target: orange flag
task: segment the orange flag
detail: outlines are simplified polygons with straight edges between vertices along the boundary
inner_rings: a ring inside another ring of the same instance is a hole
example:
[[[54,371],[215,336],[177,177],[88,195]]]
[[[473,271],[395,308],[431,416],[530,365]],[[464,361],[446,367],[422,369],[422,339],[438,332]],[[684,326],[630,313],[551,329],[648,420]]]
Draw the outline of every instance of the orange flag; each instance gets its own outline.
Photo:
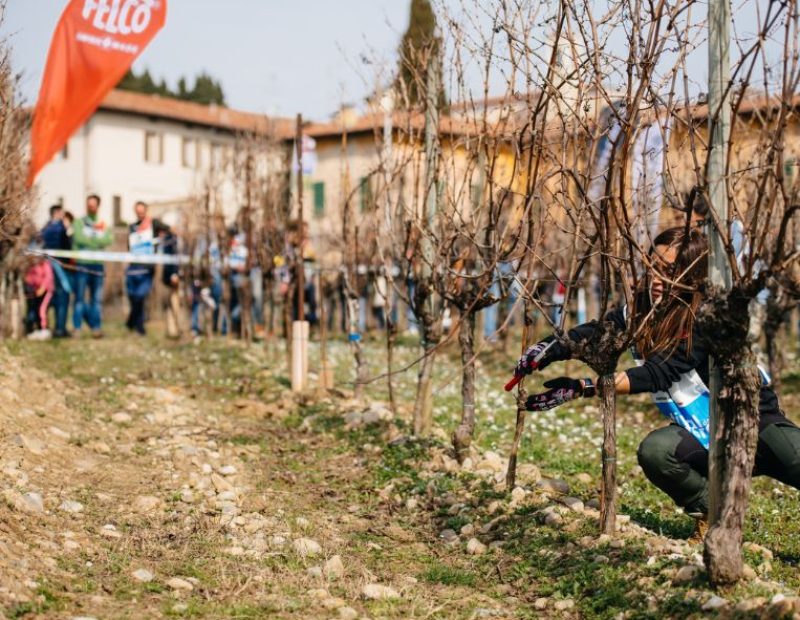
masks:
[[[31,133],[31,156],[27,186],[32,185],[37,174],[64,145],[72,134],[93,114],[105,96],[120,80],[141,52],[166,22],[167,0],[71,0],[63,13],[54,33],[33,118]]]

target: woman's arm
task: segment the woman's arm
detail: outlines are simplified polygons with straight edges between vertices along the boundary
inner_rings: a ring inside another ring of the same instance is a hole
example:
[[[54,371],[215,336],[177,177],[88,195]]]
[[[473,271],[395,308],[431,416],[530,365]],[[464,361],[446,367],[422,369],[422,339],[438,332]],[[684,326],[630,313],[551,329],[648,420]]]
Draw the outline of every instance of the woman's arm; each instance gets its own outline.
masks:
[[[631,387],[627,372],[623,371],[623,372],[616,373],[615,377],[616,391],[617,394],[630,394],[631,390]],[[595,386],[599,386],[599,376],[595,381]],[[585,388],[585,380],[581,380],[582,387]]]
[[[684,345],[680,346],[668,356],[657,354],[651,355],[643,364],[615,374],[615,381],[618,394],[634,394],[666,391],[686,373],[696,369],[708,355],[705,347],[696,337],[691,350],[687,352]]]

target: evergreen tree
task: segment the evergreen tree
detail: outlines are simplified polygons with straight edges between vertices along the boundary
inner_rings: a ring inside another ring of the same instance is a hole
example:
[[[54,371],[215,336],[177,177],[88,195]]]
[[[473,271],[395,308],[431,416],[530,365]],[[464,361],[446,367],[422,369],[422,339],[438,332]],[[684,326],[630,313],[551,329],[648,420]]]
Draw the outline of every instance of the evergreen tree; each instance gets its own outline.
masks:
[[[192,91],[189,95],[189,100],[206,105],[210,104],[225,105],[225,97],[220,83],[214,80],[211,76],[202,71],[197,77]]]
[[[399,67],[395,85],[399,93],[406,93],[411,104],[416,105],[424,102],[424,89],[427,67],[427,60],[430,54],[434,54],[440,64],[438,68],[441,77],[441,40],[436,34],[436,17],[429,0],[411,0],[409,25],[402,39],[399,49]],[[437,98],[440,105],[444,107],[445,101],[444,90],[440,79],[440,91]]]
[[[178,90],[176,96],[180,99],[189,99],[189,91],[186,84],[186,79],[182,76],[178,81]]]
[[[164,78],[162,78],[159,83],[157,89],[157,94],[167,97],[171,96],[171,91]]]
[[[121,80],[117,85],[117,89],[132,91],[138,91],[138,78],[130,67]]]
[[[158,88],[152,76],[149,71],[149,69],[145,69],[143,73],[138,77],[139,83],[139,91],[148,94],[158,94]]]
[[[205,72],[201,72],[197,77],[192,88],[188,88],[186,78],[182,77],[177,81],[177,90],[172,90],[163,78],[157,83],[153,78],[148,68],[140,74],[136,74],[133,70],[128,70],[116,87],[120,89],[147,94],[153,94],[207,105],[211,104],[226,105],[224,92],[221,83]]]

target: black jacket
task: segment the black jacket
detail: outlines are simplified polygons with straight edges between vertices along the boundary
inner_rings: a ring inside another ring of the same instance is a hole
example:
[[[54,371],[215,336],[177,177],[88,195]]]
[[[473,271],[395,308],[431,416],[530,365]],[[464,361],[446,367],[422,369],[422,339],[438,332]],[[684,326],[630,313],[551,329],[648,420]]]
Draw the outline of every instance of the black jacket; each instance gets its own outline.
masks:
[[[689,349],[688,340],[682,340],[670,354],[652,354],[639,366],[625,370],[629,380],[631,394],[666,391],[686,373],[694,370],[707,387],[709,383],[709,356],[714,353],[713,335],[704,333],[695,328]],[[782,414],[779,407],[778,397],[772,388],[763,384],[760,393],[759,410],[761,414]],[[597,320],[569,329],[567,336],[576,343],[589,338],[599,326]],[[625,309],[617,308],[607,313],[606,318],[621,331],[626,329]],[[556,358],[565,360],[570,358],[569,348],[558,345],[555,352]],[[636,351],[632,351],[635,359],[642,359]]]

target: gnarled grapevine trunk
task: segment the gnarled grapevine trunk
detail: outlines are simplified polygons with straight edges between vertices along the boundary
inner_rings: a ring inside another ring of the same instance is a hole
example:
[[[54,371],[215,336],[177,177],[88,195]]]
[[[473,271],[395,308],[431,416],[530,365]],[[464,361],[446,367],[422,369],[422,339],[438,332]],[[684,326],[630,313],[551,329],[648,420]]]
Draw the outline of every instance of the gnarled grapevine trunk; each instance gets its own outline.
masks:
[[[432,426],[432,399],[431,395],[432,377],[437,345],[440,335],[441,321],[433,315],[433,300],[430,286],[422,282],[418,282],[415,294],[415,305],[418,310],[417,315],[420,324],[424,354],[420,367],[413,413],[414,435],[419,436],[426,436],[430,434]]]
[[[457,459],[460,463],[468,456],[473,437],[475,426],[475,380],[474,345],[476,318],[474,311],[467,309],[462,314],[459,332],[459,341],[461,350],[462,370],[462,415],[460,423],[453,434],[452,439]]]
[[[754,458],[758,437],[758,371],[754,368],[755,357],[749,353],[738,360],[743,365],[727,364],[720,370],[720,394],[718,400],[718,419],[715,431],[718,449],[712,457],[714,462],[710,475],[719,477],[720,496],[716,508],[710,508],[716,514],[705,540],[704,558],[711,582],[716,585],[725,585],[737,582],[741,577],[743,568],[742,549],[742,533],[748,502]]]
[[[389,307],[386,317],[386,350],[387,358],[386,362],[387,368],[387,389],[390,409],[394,415],[397,415],[397,408],[393,382],[394,349],[397,335],[397,327],[392,316],[392,308]]]
[[[600,376],[598,389],[601,402],[601,413],[603,424],[602,465],[602,477],[600,511],[600,529],[603,534],[613,535],[616,527],[616,482],[617,478],[616,463],[616,388],[614,372]]]
[[[432,426],[432,418],[431,381],[435,355],[431,347],[425,347],[425,354],[420,364],[420,370],[418,375],[417,390],[415,399],[413,415],[414,429],[414,434],[419,437],[426,436],[430,434]]]
[[[600,511],[600,533],[612,535],[615,531],[617,505],[616,426],[616,372],[619,358],[627,344],[625,334],[619,332],[611,322],[601,322],[590,339],[570,344],[573,358],[582,360],[596,372],[599,378],[597,387],[603,426],[603,441],[601,451],[602,473]]]
[[[716,289],[711,296],[711,302],[700,312],[704,331],[715,335],[712,345],[711,391],[712,399],[716,398],[717,420],[712,419],[711,430],[712,437],[709,461],[710,527],[705,539],[704,558],[711,583],[716,586],[734,584],[741,578],[743,569],[742,536],[758,436],[760,378],[747,336],[749,323],[748,306],[749,299],[735,291],[726,294]]]

